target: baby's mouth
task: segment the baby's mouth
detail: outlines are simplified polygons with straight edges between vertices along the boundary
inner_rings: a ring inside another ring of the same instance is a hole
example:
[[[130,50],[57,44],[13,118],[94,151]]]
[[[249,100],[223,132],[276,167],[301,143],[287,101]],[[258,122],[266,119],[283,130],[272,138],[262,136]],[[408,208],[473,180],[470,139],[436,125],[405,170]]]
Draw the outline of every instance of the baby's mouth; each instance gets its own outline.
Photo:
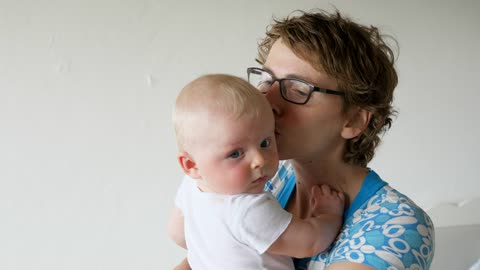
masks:
[[[257,183],[267,180],[267,177],[263,176],[258,178],[252,183]]]

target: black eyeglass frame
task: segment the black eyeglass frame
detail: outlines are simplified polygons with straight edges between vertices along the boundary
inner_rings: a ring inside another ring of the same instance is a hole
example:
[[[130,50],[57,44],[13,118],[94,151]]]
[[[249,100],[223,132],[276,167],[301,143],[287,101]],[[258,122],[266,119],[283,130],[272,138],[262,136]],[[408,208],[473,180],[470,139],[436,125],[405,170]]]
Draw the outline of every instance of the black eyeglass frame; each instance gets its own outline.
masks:
[[[319,87],[301,79],[295,78],[283,78],[279,79],[274,77],[271,73],[260,68],[252,67],[247,68],[248,81],[250,82],[250,73],[260,74],[260,72],[269,74],[272,79],[270,83],[270,87],[276,82],[278,81],[280,88],[280,92],[283,99],[287,101],[295,104],[302,105],[306,104],[309,100],[313,92],[319,92],[327,94],[331,94],[341,96],[345,96],[345,93],[342,91],[328,89]],[[282,82],[287,80],[290,81],[296,81],[301,82],[309,86],[310,90],[306,99],[304,102],[297,102],[287,99],[285,94],[286,88],[285,90]],[[263,93],[266,94],[266,92]]]

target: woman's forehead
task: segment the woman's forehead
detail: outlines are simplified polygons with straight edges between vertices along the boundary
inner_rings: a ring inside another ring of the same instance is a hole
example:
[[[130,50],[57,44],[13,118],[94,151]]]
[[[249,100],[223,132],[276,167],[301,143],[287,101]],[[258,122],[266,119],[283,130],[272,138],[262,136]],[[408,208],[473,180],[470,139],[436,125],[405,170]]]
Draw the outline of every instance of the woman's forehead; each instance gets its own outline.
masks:
[[[268,55],[264,65],[264,69],[270,72],[275,78],[298,78],[316,84],[323,82],[330,81],[335,82],[324,72],[314,68],[309,62],[302,59],[298,56],[285,44],[279,38],[273,45]],[[320,86],[327,88],[325,84]],[[328,86],[333,86],[329,82]]]

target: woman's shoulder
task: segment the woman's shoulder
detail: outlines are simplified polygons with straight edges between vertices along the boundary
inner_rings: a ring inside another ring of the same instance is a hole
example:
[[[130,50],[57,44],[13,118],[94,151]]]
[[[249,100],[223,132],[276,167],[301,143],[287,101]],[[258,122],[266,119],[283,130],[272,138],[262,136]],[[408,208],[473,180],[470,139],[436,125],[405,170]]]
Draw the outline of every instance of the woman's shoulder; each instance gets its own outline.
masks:
[[[404,225],[416,223],[428,225],[433,225],[427,213],[412,200],[407,196],[393,188],[387,184],[380,189],[364,203],[364,205],[355,211],[351,217],[344,221],[352,225],[368,221],[386,225],[398,223]]]
[[[405,195],[386,184],[374,194],[363,206],[359,208],[349,217],[345,221],[343,229],[328,256],[328,264],[343,261],[350,261],[365,264],[378,269],[386,269],[391,266],[401,269],[405,268],[424,269],[429,269],[434,254],[434,226],[428,214]]]

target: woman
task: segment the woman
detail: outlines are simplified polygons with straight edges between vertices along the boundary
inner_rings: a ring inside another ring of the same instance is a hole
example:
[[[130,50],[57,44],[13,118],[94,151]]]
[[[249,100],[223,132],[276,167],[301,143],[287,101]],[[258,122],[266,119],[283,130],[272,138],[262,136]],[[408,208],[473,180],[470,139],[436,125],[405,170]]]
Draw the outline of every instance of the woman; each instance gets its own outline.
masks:
[[[310,196],[309,191],[313,185],[327,184],[344,193],[346,200],[343,226],[337,239],[328,251],[313,257],[296,261],[296,269],[429,269],[434,253],[434,231],[432,222],[426,213],[406,196],[392,188],[367,166],[383,133],[390,127],[394,111],[392,107],[393,91],[397,84],[393,53],[376,28],[363,26],[343,17],[337,12],[333,14],[320,11],[312,13],[300,12],[299,16],[291,16],[283,20],[276,21],[268,28],[266,37],[260,44],[258,61],[263,68],[248,68],[249,80],[264,93],[272,106],[276,122],[276,133],[280,159],[286,160],[280,167],[276,177],[267,184],[266,189],[273,193],[284,207],[295,216],[302,218],[308,217]]]

